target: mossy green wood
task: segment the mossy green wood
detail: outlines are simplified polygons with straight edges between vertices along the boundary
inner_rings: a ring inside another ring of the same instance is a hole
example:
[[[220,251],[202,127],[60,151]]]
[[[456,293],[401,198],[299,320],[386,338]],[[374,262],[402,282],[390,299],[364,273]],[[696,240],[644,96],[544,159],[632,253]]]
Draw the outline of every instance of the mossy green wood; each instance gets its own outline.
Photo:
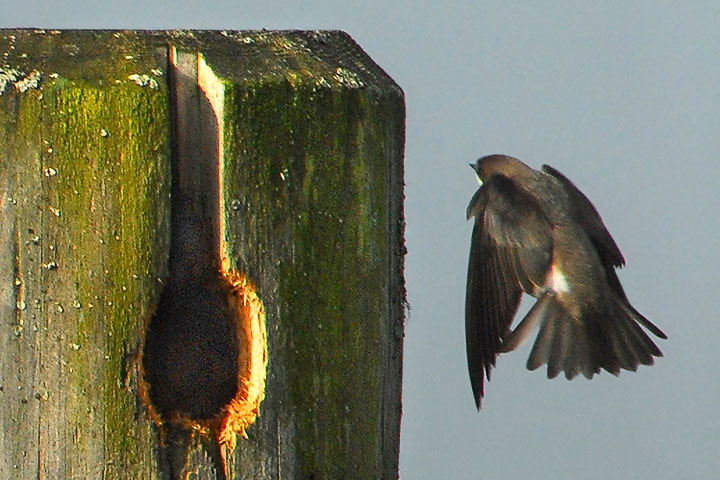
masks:
[[[223,237],[228,264],[254,282],[267,312],[269,362],[266,397],[256,424],[248,429],[249,440],[240,439],[228,465],[232,478],[393,478],[397,476],[404,297],[402,191],[404,104],[401,89],[343,32],[4,32],[0,50],[26,73],[42,71],[40,90],[10,91],[2,98],[0,187],[13,201],[2,200],[2,229],[0,271],[4,282],[21,272],[20,286],[2,287],[3,352],[16,349],[10,360],[0,359],[4,393],[13,406],[2,415],[2,474],[22,471],[31,479],[39,467],[49,479],[53,473],[98,476],[101,464],[106,478],[154,478],[149,422],[134,403],[133,382],[125,383],[123,357],[130,356],[158,293],[167,257],[169,211],[168,104],[162,73],[167,45],[200,53],[223,87],[220,127]],[[202,478],[211,478],[213,466],[198,448],[191,449],[188,466]],[[37,246],[26,234],[31,227],[40,238]],[[56,169],[57,175],[43,177],[45,167]],[[55,257],[58,269],[42,268]],[[57,112],[64,111],[75,123],[62,119]],[[6,87],[17,90],[17,78]],[[22,296],[26,310],[17,309]]]
[[[344,33],[288,35],[256,35],[238,60],[251,68],[229,71],[214,50],[205,54],[205,59],[224,84],[222,147],[224,233],[231,264],[255,282],[266,307],[270,361],[266,395],[257,424],[249,429],[250,440],[238,444],[235,463],[243,478],[396,478],[399,435],[402,326],[404,293],[402,279],[402,178],[404,107],[402,91]],[[273,56],[257,55],[257,50],[275,52]]]
[[[47,33],[24,31],[1,31],[0,50],[5,83],[0,101],[0,342],[0,381],[3,410],[0,416],[0,478],[154,478],[156,466],[153,460],[154,434],[150,423],[138,420],[137,398],[131,368],[142,330],[158,295],[167,260],[169,205],[169,112],[164,81],[142,86],[128,76],[136,74],[161,77],[166,64],[155,48],[133,35],[114,35],[108,32]]]

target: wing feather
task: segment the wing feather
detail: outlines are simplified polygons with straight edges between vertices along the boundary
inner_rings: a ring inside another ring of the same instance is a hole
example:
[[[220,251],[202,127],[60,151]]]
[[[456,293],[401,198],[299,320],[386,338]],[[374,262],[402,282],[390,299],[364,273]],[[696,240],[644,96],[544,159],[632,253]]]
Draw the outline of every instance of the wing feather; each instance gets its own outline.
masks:
[[[478,409],[484,394],[484,379],[490,379],[490,373],[518,307],[522,291],[531,292],[543,283],[550,264],[552,248],[552,229],[535,199],[519,188],[508,178],[494,174],[475,194],[468,208],[468,217],[475,217],[468,271],[466,298],[466,342],[468,366],[474,396]]]
[[[541,170],[559,180],[570,197],[574,210],[575,217],[590,238],[607,270],[613,269],[607,267],[620,267],[625,264],[625,260],[619,248],[604,224],[599,214],[591,202],[569,179],[556,169],[548,165],[543,165]],[[614,286],[620,286],[618,280]]]

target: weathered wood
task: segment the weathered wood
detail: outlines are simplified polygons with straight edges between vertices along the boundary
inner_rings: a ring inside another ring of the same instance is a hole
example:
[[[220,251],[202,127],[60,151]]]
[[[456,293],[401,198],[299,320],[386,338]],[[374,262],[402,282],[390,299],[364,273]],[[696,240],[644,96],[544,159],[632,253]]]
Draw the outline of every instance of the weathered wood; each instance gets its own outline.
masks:
[[[198,110],[213,111],[216,122],[201,122],[202,139],[215,138],[219,178],[218,261],[224,271],[241,273],[254,285],[266,313],[268,363],[266,388],[257,419],[232,451],[224,444],[229,478],[397,478],[404,289],[403,282],[402,172],[404,109],[402,92],[347,35],[339,32],[57,32],[2,31],[0,44],[5,82],[0,103],[0,392],[5,409],[0,416],[0,478],[159,478],[158,439],[137,393],[144,381],[133,377],[132,360],[139,357],[151,316],[168,278],[170,216],[171,112],[175,112],[167,84],[168,45],[198,59]],[[219,468],[217,442],[210,433],[189,438],[186,470],[197,472],[197,478],[213,478]]]
[[[126,383],[126,358],[132,358],[165,274],[169,234],[169,141],[167,92],[162,76],[166,63],[159,50],[132,35],[80,32],[61,34],[4,31],[0,39],[0,52],[5,80],[0,108],[0,379],[3,410],[0,416],[0,478],[153,478],[153,430],[147,422],[138,421],[136,394]],[[137,84],[127,77],[136,73],[151,75],[154,68],[158,71],[156,88]]]

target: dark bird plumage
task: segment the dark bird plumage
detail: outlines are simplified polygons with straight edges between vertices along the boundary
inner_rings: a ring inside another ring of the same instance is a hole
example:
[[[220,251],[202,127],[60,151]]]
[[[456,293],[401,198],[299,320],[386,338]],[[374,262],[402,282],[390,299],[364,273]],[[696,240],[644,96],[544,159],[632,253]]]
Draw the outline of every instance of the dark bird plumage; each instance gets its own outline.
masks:
[[[640,325],[662,339],[668,338],[662,331],[631,306],[614,269],[624,265],[625,260],[598,213],[586,196],[560,172],[545,164],[539,172],[514,158],[502,155],[489,155],[471,164],[481,184],[467,208],[467,219],[475,217],[468,271],[466,299],[466,342],[469,372],[476,405],[479,409],[484,392],[484,378],[489,379],[498,354],[516,349],[537,325],[539,331],[527,362],[528,369],[533,370],[547,363],[547,378],[554,378],[562,371],[569,380],[582,373],[587,379],[604,369],[618,376],[621,369],[635,371],[639,364],[651,365],[662,353]],[[523,292],[533,295],[537,301],[522,321],[511,331],[511,325]]]

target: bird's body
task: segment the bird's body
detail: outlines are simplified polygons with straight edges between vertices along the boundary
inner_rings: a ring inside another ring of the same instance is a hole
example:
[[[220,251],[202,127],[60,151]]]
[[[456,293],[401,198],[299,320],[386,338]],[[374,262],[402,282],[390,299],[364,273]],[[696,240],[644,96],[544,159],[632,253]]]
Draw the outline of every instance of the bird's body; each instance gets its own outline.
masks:
[[[473,391],[478,409],[484,392],[484,377],[489,379],[497,354],[515,349],[538,326],[539,332],[528,361],[528,368],[533,370],[544,364],[548,364],[548,377],[553,378],[563,371],[569,380],[580,373],[589,378],[603,369],[617,375],[621,369],[635,370],[639,364],[650,365],[662,353],[638,324],[642,325],[660,338],[666,338],[664,333],[631,306],[614,270],[624,264],[624,258],[590,201],[561,173],[546,165],[540,172],[514,158],[501,155],[491,155],[480,159],[473,165],[481,185],[468,206],[467,217],[475,217],[469,265],[466,304],[466,334],[468,363]],[[539,299],[530,311],[513,331],[511,325],[523,291]]]

